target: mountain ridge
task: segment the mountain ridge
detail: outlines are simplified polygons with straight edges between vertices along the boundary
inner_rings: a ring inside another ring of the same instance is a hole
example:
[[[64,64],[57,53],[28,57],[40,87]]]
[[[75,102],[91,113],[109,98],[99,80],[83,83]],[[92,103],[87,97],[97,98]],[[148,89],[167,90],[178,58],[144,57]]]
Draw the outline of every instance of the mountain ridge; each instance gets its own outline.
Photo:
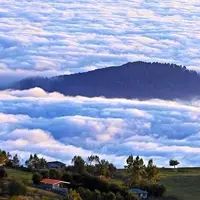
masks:
[[[132,99],[130,98],[147,99],[156,98],[170,100],[178,98],[179,99],[189,99],[200,96],[200,75],[196,72],[188,69],[184,66],[176,65],[174,64],[150,63],[138,61],[139,62],[130,62],[120,66],[114,66],[95,70],[87,72],[78,73],[69,75],[62,75],[49,78],[41,77],[27,78],[17,82],[7,88],[12,89],[17,89],[21,90],[39,87],[48,92],[58,92],[70,96],[85,96],[90,97],[103,96],[109,98],[123,98]]]

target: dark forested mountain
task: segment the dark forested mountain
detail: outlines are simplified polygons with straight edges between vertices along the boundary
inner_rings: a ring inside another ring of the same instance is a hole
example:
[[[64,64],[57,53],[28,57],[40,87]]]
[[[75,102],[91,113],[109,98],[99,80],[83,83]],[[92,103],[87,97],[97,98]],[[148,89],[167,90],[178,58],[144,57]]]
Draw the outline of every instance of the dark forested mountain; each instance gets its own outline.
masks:
[[[122,65],[122,66],[99,69],[93,71],[69,75],[64,75],[51,78],[28,78],[14,84],[9,88],[18,89],[27,89],[35,87],[39,87],[49,92],[56,91],[66,95],[74,96],[78,95],[90,97],[103,96],[110,98],[131,98],[148,99],[152,98],[169,99],[179,98],[180,99],[189,99],[195,97],[200,96],[200,75],[193,71],[189,71],[185,67],[172,64],[149,63],[143,62],[135,62]]]

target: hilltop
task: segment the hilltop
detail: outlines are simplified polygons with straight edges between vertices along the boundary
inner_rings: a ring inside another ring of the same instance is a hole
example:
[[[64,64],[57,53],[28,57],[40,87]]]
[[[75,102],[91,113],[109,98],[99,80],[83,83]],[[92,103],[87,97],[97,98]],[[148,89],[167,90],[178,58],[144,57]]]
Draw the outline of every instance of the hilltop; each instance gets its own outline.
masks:
[[[39,87],[49,92],[53,92],[55,91],[65,95],[74,96],[80,95],[90,97],[103,96],[109,98],[123,98],[132,99],[130,98],[147,99],[156,98],[169,100],[176,99],[181,99],[186,100],[200,96],[200,76],[197,72],[186,69],[186,67],[173,64],[150,63],[142,62],[130,62],[121,66],[104,68],[82,73],[80,73],[69,75],[63,75],[50,78],[37,77],[24,79],[12,85],[8,88],[21,90]]]

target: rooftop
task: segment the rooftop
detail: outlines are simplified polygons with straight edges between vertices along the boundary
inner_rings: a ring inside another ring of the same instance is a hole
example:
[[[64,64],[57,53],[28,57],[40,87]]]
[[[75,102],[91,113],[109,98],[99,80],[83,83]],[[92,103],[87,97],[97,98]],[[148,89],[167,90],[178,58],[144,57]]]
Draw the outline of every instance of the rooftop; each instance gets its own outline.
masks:
[[[137,188],[133,188],[132,190],[131,188],[131,192],[138,194],[147,194],[148,192]]]
[[[67,182],[59,180],[53,179],[43,179],[39,182],[46,184],[52,185],[61,183],[70,184],[70,182]]]
[[[47,164],[55,164],[66,165],[66,164],[59,161],[53,161],[51,162],[47,162]]]

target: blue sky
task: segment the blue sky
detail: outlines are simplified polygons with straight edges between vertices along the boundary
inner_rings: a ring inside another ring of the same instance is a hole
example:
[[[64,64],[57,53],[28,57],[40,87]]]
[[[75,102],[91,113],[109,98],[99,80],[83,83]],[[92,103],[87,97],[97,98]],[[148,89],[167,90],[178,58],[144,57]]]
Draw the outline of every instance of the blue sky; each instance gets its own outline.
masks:
[[[162,1],[154,0],[71,0],[0,0],[0,85],[29,76],[39,75],[44,76],[51,76],[65,73],[68,74],[86,71],[104,67],[120,65],[130,61],[167,62],[183,65],[200,72],[200,61],[199,57],[200,47],[200,3],[196,0],[166,0]],[[22,160],[32,152],[37,153],[51,160],[58,159],[70,163],[71,157],[75,154],[85,157],[95,152],[101,157],[112,161],[118,166],[123,166],[126,158],[129,154],[140,155],[146,160],[153,157],[159,166],[166,166],[169,159],[174,158],[180,160],[182,166],[200,166],[199,156],[200,148],[198,144],[200,137],[200,104],[198,100],[190,102],[152,100],[146,101],[118,99],[111,100],[103,98],[67,97],[57,93],[47,93],[39,88],[25,91],[0,91],[0,147],[15,153],[20,153]]]

